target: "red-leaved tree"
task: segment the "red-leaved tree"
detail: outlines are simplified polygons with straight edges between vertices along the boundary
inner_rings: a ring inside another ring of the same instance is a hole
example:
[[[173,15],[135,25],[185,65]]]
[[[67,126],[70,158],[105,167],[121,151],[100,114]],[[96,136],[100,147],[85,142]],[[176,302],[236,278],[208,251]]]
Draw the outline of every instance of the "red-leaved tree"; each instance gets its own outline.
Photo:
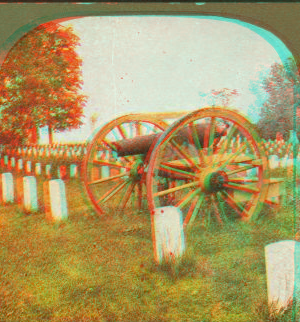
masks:
[[[53,130],[62,131],[77,128],[82,125],[83,108],[86,102],[86,96],[81,92],[82,80],[82,73],[81,69],[82,61],[75,49],[79,44],[79,38],[70,27],[64,27],[54,22],[50,22],[39,26],[26,34],[13,46],[0,69],[0,137],[4,143],[37,143],[38,137],[38,127],[49,126],[51,140]]]

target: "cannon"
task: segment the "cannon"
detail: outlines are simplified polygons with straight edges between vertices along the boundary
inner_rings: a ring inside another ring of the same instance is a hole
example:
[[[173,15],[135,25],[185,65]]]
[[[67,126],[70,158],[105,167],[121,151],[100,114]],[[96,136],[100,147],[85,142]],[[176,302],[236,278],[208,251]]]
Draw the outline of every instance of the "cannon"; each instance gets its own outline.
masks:
[[[267,199],[269,180],[268,162],[260,143],[260,138],[253,124],[245,117],[234,110],[223,107],[205,107],[192,112],[129,114],[111,121],[100,129],[89,144],[83,170],[86,191],[98,213],[111,215],[117,212],[122,213],[131,209],[142,209],[147,206],[151,215],[157,207],[170,206],[180,207],[183,216],[183,224],[185,228],[195,221],[224,223],[232,218],[247,220],[260,212],[262,206]]]

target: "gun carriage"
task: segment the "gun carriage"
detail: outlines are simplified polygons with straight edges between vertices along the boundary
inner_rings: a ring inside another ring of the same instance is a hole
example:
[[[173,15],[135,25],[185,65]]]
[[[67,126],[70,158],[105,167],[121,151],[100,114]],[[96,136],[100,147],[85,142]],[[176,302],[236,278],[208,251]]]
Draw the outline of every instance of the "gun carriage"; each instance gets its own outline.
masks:
[[[259,213],[262,205],[266,201],[268,190],[268,162],[260,143],[260,139],[253,125],[241,114],[223,107],[205,107],[190,113],[185,112],[134,114],[122,116],[108,123],[99,130],[89,145],[84,166],[84,181],[87,192],[96,210],[101,214],[112,214],[118,211],[122,212],[132,209],[143,209],[146,201],[151,214],[156,207],[175,206],[182,210],[184,227],[190,224],[196,219],[210,222],[214,221],[222,223],[234,217],[246,220]]]

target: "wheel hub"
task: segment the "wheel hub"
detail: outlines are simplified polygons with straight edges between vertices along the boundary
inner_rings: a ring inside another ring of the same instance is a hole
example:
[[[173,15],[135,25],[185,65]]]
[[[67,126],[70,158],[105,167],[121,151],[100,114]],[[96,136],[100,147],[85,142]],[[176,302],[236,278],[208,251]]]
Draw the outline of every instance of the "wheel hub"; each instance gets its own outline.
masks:
[[[205,171],[205,173],[201,173],[200,176],[200,180],[199,184],[203,192],[214,192],[222,190],[224,185],[228,182],[228,177],[225,171]]]
[[[137,158],[133,164],[130,171],[130,176],[133,181],[139,181],[144,171],[144,162],[143,158]]]

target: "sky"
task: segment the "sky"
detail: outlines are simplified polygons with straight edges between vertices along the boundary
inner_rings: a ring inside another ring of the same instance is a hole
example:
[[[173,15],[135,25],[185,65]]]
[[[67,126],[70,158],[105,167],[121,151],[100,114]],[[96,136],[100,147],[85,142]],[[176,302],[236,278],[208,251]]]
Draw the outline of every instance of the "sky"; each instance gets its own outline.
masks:
[[[275,49],[267,40],[270,34],[258,33],[244,25],[235,23],[228,19],[214,19],[194,17],[159,16],[117,16],[113,17],[87,17],[66,21],[60,24],[66,26],[71,25],[81,40],[81,46],[76,50],[83,60],[83,90],[89,97],[85,111],[85,125],[80,129],[55,135],[55,140],[61,142],[80,142],[92,136],[92,129],[89,116],[94,115],[98,117],[97,126],[101,126],[116,117],[127,113],[138,112],[153,112],[186,110],[191,111],[209,105],[208,95],[211,90],[218,90],[223,88],[236,89],[239,93],[231,105],[240,110],[253,121],[257,120],[263,96],[263,91],[250,92],[251,84],[258,79],[259,74],[267,71],[274,62],[281,62],[282,56],[279,49]],[[275,40],[276,46],[283,46],[280,41]]]

